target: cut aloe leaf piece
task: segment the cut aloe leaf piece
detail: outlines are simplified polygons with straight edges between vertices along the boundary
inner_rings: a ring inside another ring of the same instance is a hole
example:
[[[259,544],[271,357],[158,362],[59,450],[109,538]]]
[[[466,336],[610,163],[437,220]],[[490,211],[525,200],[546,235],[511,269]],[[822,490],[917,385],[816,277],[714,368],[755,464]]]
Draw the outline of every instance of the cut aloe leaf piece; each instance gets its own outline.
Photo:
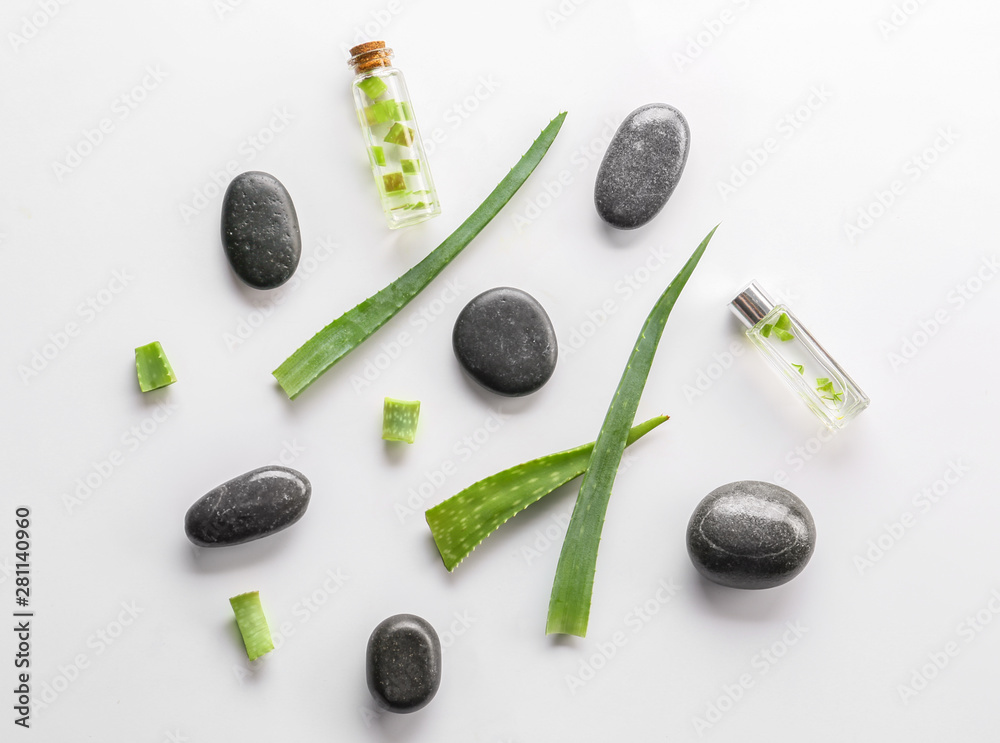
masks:
[[[385,143],[395,144],[400,146],[411,147],[413,143],[415,135],[414,130],[396,121],[384,138]]]
[[[791,366],[795,368],[798,372],[800,375],[804,375],[804,365],[798,364],[791,364]]]
[[[235,615],[237,624],[243,639],[249,659],[252,661],[274,649],[271,635],[261,605],[258,591],[253,591],[230,598],[230,603]]]
[[[389,122],[401,118],[400,113],[401,113],[399,103],[392,98],[387,100],[379,101],[368,106],[364,110],[366,121],[371,126]]]
[[[369,99],[374,100],[386,92],[387,86],[381,78],[373,76],[364,79],[358,83],[358,88],[362,90]]]
[[[372,146],[371,149],[373,159],[375,163],[379,166],[386,166],[386,160],[384,150],[384,148],[380,146]]]
[[[766,324],[761,327],[760,333],[762,337],[767,338],[769,337],[773,329],[773,324]]]
[[[175,383],[177,379],[167,358],[159,342],[154,342],[134,349],[138,382],[142,392],[152,391]]]
[[[542,159],[557,135],[566,116],[564,111],[549,123],[527,151],[472,214],[446,239],[411,269],[377,293],[346,312],[317,333],[290,356],[272,373],[289,398],[294,399],[328,369],[364,342],[419,294],[490,222],[519,189]]]
[[[775,328],[777,328],[788,332],[791,328],[791,322],[790,318],[787,314],[783,312],[779,317],[774,324]]]
[[[403,174],[400,172],[396,172],[384,175],[383,176],[383,181],[386,192],[391,193],[400,192],[405,190],[405,182]]]
[[[404,174],[417,174],[420,170],[420,161],[417,159],[401,159],[401,169]]]
[[[384,399],[382,439],[389,441],[400,441],[412,444],[414,441],[419,418],[420,402],[400,400],[387,397]]]
[[[776,337],[783,342],[795,339],[792,333],[785,330],[778,328],[776,324],[773,330]]]
[[[407,101],[400,101],[398,109],[398,118],[403,121],[409,121],[413,120],[412,112],[410,105]]]
[[[560,633],[585,637],[587,631],[599,545],[608,502],[628,436],[665,324],[673,307],[715,233],[713,228],[661,295],[650,312],[637,338],[598,435],[588,467],[583,479],[559,558],[551,594],[545,634]]]
[[[593,452],[594,442],[535,459],[507,469],[477,482],[457,494],[426,511],[425,517],[446,568],[451,572],[487,537],[508,520],[527,507],[585,472]],[[630,445],[667,420],[668,416],[658,416],[632,428],[626,442]]]

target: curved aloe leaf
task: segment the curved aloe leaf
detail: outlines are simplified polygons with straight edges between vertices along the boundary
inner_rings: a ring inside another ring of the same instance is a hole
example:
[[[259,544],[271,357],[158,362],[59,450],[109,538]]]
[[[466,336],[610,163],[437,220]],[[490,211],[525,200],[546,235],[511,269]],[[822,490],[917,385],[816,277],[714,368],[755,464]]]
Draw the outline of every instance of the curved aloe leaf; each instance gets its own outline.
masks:
[[[351,309],[325,327],[290,356],[272,373],[290,399],[294,399],[328,369],[366,340],[394,316],[427,286],[472,240],[496,215],[522,185],[546,153],[560,129],[566,114],[562,112],[548,124],[528,150],[485,200],[448,238],[417,264],[388,286]]]
[[[526,507],[580,475],[587,469],[595,442],[532,460],[510,468],[479,481],[427,511],[425,517],[446,567],[450,572],[497,528]],[[667,420],[669,416],[658,416],[632,428],[628,435],[627,444],[631,444]]]
[[[612,400],[594,447],[592,456],[582,483],[560,555],[550,600],[546,632],[568,634],[584,637],[587,630],[599,542],[608,502],[632,422],[661,336],[670,312],[715,232],[716,226],[705,238],[688,261],[662,294],[647,317]]]

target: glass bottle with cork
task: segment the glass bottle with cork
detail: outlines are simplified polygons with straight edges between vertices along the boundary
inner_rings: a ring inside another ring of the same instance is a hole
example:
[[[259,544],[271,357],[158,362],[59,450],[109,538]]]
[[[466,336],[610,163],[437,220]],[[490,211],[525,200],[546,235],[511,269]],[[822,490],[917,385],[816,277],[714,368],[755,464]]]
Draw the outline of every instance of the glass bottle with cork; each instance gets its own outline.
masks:
[[[351,58],[348,63],[356,73],[352,86],[354,102],[375,181],[389,228],[394,229],[418,223],[440,214],[440,205],[407,88],[401,71],[391,65],[393,51],[385,47],[385,41],[370,41],[350,49]]]

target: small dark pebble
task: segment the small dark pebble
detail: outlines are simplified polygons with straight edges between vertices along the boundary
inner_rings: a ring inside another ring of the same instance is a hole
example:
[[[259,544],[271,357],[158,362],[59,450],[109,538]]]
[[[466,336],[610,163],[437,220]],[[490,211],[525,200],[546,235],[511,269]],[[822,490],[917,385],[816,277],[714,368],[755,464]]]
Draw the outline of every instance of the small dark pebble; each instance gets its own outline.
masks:
[[[679,110],[666,104],[656,103],[642,106],[627,116],[611,140],[598,172],[595,187],[595,204],[600,217],[614,227],[621,229],[634,229],[646,224],[662,209],[674,190],[681,176],[687,159],[690,142],[689,128],[686,120]]]
[[[294,273],[301,257],[301,239],[297,217],[291,197],[281,182],[273,176],[263,172],[251,171],[239,174],[231,182],[225,194],[222,207],[222,240],[227,257],[234,271],[246,284],[259,289],[273,289],[285,283]]]
[[[687,546],[689,555],[697,570],[708,580],[726,586],[745,589],[771,588],[786,583],[802,571],[812,555],[816,541],[816,530],[812,516],[805,504],[791,492],[774,484],[758,481],[739,481],[722,486],[708,494],[695,509],[687,528]]]
[[[300,519],[307,509],[311,494],[311,485],[308,479],[296,470],[276,465],[272,465],[253,470],[230,480],[210,491],[191,506],[185,515],[185,530],[190,541],[201,547],[219,547],[239,544],[261,538],[285,529]]]
[[[507,287],[498,287],[484,292],[469,302],[457,317],[453,332],[453,346],[456,357],[465,371],[483,387],[501,395],[520,396],[534,392],[543,386],[553,374],[557,359],[557,341],[551,321],[542,306],[530,295],[518,289]]]
[[[441,645],[436,631],[425,619],[411,614],[398,614],[384,620],[375,628],[368,642],[366,657],[366,674],[368,687],[376,703],[387,710],[398,713],[414,712],[424,707],[435,696],[441,682]]]

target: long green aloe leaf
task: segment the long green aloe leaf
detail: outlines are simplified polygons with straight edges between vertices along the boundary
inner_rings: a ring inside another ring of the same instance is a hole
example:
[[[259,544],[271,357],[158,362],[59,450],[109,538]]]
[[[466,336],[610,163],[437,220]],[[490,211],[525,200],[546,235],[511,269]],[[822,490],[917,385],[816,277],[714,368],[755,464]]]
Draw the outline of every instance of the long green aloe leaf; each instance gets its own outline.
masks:
[[[365,300],[326,326],[290,356],[272,373],[289,398],[294,399],[328,369],[367,339],[393,317],[428,285],[472,240],[491,221],[522,185],[546,153],[560,129],[566,115],[563,111],[549,123],[528,150],[479,207],[447,238],[420,262],[375,295]]]
[[[522,463],[479,481],[427,511],[425,517],[446,567],[450,572],[497,528],[532,503],[584,473],[589,463],[595,442]],[[667,420],[668,416],[658,416],[632,428],[628,435],[627,444],[631,444]]]
[[[631,425],[661,336],[670,312],[715,232],[714,227],[657,301],[644,323],[614,395],[594,447],[590,462],[584,476],[560,555],[550,600],[546,630],[546,634],[559,633],[584,637],[587,631],[598,549],[607,506]]]

